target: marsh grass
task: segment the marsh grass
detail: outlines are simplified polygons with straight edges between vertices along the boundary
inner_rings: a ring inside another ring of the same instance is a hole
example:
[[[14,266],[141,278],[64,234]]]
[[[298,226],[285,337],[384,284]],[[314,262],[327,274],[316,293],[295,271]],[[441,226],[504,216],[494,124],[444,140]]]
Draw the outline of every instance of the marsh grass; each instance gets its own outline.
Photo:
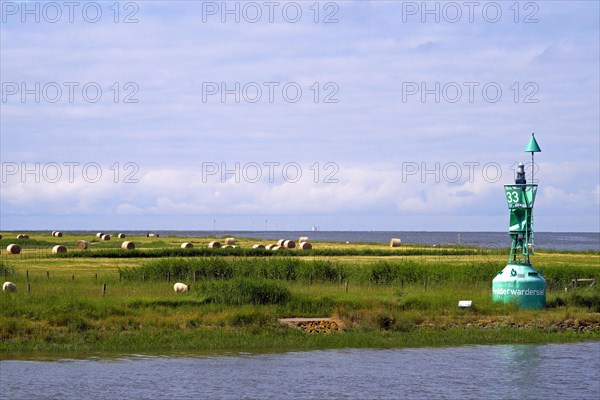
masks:
[[[15,272],[15,267],[11,265],[7,262],[3,260],[0,260],[0,276],[2,276],[6,279],[9,277],[14,275],[16,271]]]
[[[278,281],[260,279],[238,278],[240,277],[229,280],[210,280],[202,282],[199,289],[200,296],[210,302],[229,305],[238,305],[253,304],[257,305],[278,304],[283,304],[290,300],[291,293],[287,286]]]
[[[557,291],[548,296],[547,303],[547,308],[558,308],[568,306],[572,306],[586,308],[596,313],[600,313],[600,288],[595,286],[593,287],[588,287],[578,288],[566,291]]]
[[[200,280],[213,279],[229,279],[239,277],[294,281],[300,280],[308,282],[312,279],[316,281],[331,282],[340,281],[348,277],[346,269],[342,264],[326,260],[301,260],[293,258],[267,258],[257,257],[231,258],[214,257],[210,258],[169,258],[156,260],[145,263],[140,267],[134,268],[124,268],[118,269],[124,279],[129,280],[149,279],[154,280],[162,280],[169,275],[175,279],[185,279],[189,280],[195,278]]]
[[[343,285],[332,283],[307,284],[299,282],[265,280],[251,278],[213,279],[200,282],[187,294],[176,294],[166,281],[129,282],[116,280],[109,283],[106,296],[102,297],[101,284],[89,280],[73,281],[64,277],[32,282],[32,292],[0,296],[0,352],[20,350],[110,350],[133,351],[137,349],[256,349],[261,347],[282,349],[357,346],[395,346],[424,344],[432,345],[457,343],[460,337],[467,343],[486,343],[546,340],[559,341],[600,337],[600,333],[576,336],[568,332],[554,332],[554,338],[545,330],[568,317],[600,322],[596,311],[598,294],[594,288],[577,290],[565,297],[562,293],[550,295],[563,300],[540,312],[520,311],[511,306],[490,302],[489,286],[431,285],[425,288],[421,285],[352,285],[346,293]],[[278,318],[295,316],[319,317],[334,316],[345,322],[347,329],[337,340],[330,338],[316,338],[279,326]],[[495,326],[493,336],[486,330],[467,329],[467,324],[482,321],[508,321],[516,327],[532,321],[541,328],[519,333],[520,340],[509,325]],[[460,299],[472,299],[475,307],[465,310],[455,307]],[[25,282],[16,281],[21,290]]]
[[[307,251],[281,249],[274,251],[263,249],[241,248],[192,248],[188,249],[176,248],[153,248],[159,246],[145,247],[138,247],[134,250],[127,250],[120,249],[120,243],[113,243],[92,250],[78,251],[48,255],[57,258],[76,258],[80,257],[105,258],[153,258],[176,257],[225,257],[229,256],[246,257],[313,257],[318,256],[322,257],[359,256],[368,256],[387,257],[427,255],[444,256],[485,255],[496,255],[500,253],[497,249],[466,249],[444,248],[437,249],[433,248],[383,249],[315,249]]]
[[[439,249],[402,247],[402,251],[415,250],[413,255],[399,255],[383,245],[374,246],[375,253],[362,245],[322,244],[329,255],[273,253],[251,255],[238,250],[206,256],[178,256],[183,249],[172,252],[181,238],[132,238],[141,249],[136,253],[115,248],[120,242],[94,242],[91,250],[74,257],[61,258],[48,255],[49,249],[26,248],[23,257],[0,254],[0,273],[5,272],[18,287],[18,293],[0,295],[0,357],[12,351],[115,351],[258,350],[283,350],[352,347],[388,347],[582,340],[600,338],[600,286],[571,288],[571,279],[594,278],[600,283],[599,254],[536,253],[536,268],[543,269],[548,285],[547,310],[529,311],[491,301],[491,280],[506,263],[506,257],[485,249],[478,253],[459,255],[464,249],[445,253]],[[346,331],[333,335],[311,335],[287,328],[278,322],[278,317],[336,317],[345,323]],[[31,239],[50,244],[74,243],[79,237],[47,238],[38,234]],[[191,284],[191,293],[175,294],[173,284],[176,280]],[[464,310],[457,307],[458,300],[473,300],[473,307]],[[100,257],[104,251],[114,254],[127,253],[127,257]],[[159,256],[151,259],[138,254],[155,251]],[[593,327],[583,331],[570,326]],[[104,282],[108,287],[104,296],[102,289]],[[240,241],[245,248],[252,242]]]
[[[353,263],[331,259],[317,259],[307,260],[290,257],[284,258],[240,257],[230,258],[215,257],[211,258],[165,258],[144,263],[139,267],[134,268],[128,267],[118,269],[124,280],[163,280],[169,276],[175,279],[191,280],[195,279],[228,279],[239,277],[281,280],[293,282],[316,283],[342,283],[347,280],[355,284],[393,284],[404,285],[417,284],[425,286],[430,285],[465,285],[484,284],[489,285],[491,280],[505,265],[501,262],[491,261],[457,264],[440,261],[424,262],[409,259],[369,261],[361,263]],[[568,268],[548,265],[542,273],[550,288],[556,289],[571,285],[571,280],[575,277],[595,278],[600,283],[600,269],[584,265]]]

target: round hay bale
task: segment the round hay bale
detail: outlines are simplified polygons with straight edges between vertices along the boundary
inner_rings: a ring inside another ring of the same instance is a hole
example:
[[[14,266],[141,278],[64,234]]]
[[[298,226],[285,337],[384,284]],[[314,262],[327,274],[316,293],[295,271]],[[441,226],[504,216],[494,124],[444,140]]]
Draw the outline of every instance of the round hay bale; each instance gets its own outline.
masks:
[[[270,250],[274,247],[278,245],[275,244],[267,244],[265,247],[265,249]]]
[[[280,248],[281,250],[281,247],[277,245],[273,245],[275,246],[272,246],[270,250],[275,251],[279,250]]]
[[[254,249],[265,249],[265,246],[261,244],[255,244],[251,247]]]
[[[125,250],[131,250],[135,249],[135,245],[134,242],[130,241],[126,241],[122,243],[121,248]]]
[[[390,241],[390,247],[400,247],[401,245],[401,239],[397,238],[392,238]]]
[[[105,234],[101,232],[97,232],[99,233],[96,233],[96,237],[99,238],[100,238]]]
[[[299,248],[302,250],[312,250],[312,246],[311,243],[307,242],[301,242]]]
[[[189,242],[185,242],[181,244],[181,248],[193,248],[193,244]]]
[[[61,253],[65,253],[67,252],[67,248],[63,245],[55,245],[52,249],[52,253],[55,254]]]
[[[21,251],[21,247],[17,244],[11,244],[7,246],[7,250],[9,254],[19,254]]]
[[[157,233],[147,233],[147,237],[159,237],[159,234]]]
[[[216,241],[213,241],[208,244],[209,249],[210,248],[220,248],[221,246],[220,242]]]
[[[284,241],[285,243],[286,239],[280,239],[277,241],[277,245],[280,247],[283,247],[284,245]]]
[[[83,240],[78,240],[76,243],[76,249],[83,250],[87,249],[89,245],[89,244],[87,241]]]
[[[18,236],[17,234],[17,239],[29,239],[29,236],[26,234],[19,234]]]
[[[17,287],[14,283],[7,281],[3,283],[2,290],[3,292],[16,293],[17,291]]]
[[[103,234],[101,237],[102,240],[105,241],[109,241],[111,238],[109,234]]]
[[[59,231],[53,231],[53,232],[52,236],[57,237],[62,237],[63,235],[63,233]]]
[[[227,245],[223,246],[223,248],[237,248],[237,246],[235,245]]]
[[[296,247],[296,245],[294,241],[292,240],[285,240],[283,244],[285,248],[290,249],[292,249]]]
[[[2,239],[2,235],[0,233],[0,241]]]
[[[54,237],[56,232],[57,231],[52,231],[51,236]]]
[[[235,245],[236,243],[236,239],[231,237],[230,238],[226,238],[224,241],[225,245]]]
[[[309,242],[309,238],[305,236],[303,237],[299,237],[298,242],[299,243],[305,242]]]
[[[119,239],[122,239],[126,238],[126,235],[123,233],[119,233],[118,236]]]

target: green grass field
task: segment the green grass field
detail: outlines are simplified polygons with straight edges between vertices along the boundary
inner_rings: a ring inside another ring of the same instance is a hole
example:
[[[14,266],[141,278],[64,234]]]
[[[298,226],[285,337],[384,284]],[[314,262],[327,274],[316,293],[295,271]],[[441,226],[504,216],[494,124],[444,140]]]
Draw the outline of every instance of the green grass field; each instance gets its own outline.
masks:
[[[593,278],[600,283],[600,254],[596,252],[538,252],[533,259],[534,267],[543,271],[548,284],[547,309],[533,312],[491,302],[491,280],[506,265],[507,250],[458,247],[404,246],[393,249],[384,244],[313,243],[314,250],[252,251],[253,243],[269,244],[265,240],[238,239],[237,249],[208,249],[207,245],[213,238],[139,237],[101,241],[93,235],[53,237],[48,233],[32,232],[29,239],[15,239],[16,233],[3,231],[0,243],[0,274],[18,286],[18,293],[3,293],[0,297],[0,354],[50,352],[74,352],[203,351],[207,350],[244,351],[288,350],[350,347],[388,347],[596,340],[600,339],[600,293],[599,286],[571,288],[571,279]],[[282,325],[277,319],[288,317],[334,317],[346,327],[342,333],[310,334]],[[192,285],[189,294],[174,293],[173,284],[178,281]],[[65,245],[69,251],[64,255],[51,255],[51,247],[57,244]],[[6,246],[17,242],[23,249],[20,255],[7,254]],[[88,250],[75,250],[75,241],[85,239],[91,244]],[[135,241],[136,251],[120,249],[123,240]],[[458,300],[473,300],[473,308],[458,309]],[[194,249],[179,249],[184,240],[192,242]]]

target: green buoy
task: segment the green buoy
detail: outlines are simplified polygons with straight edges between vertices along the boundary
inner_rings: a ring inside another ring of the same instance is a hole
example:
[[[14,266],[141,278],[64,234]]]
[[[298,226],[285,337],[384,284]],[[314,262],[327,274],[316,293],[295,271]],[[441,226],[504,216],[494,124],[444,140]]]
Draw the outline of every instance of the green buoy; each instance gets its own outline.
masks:
[[[511,238],[511,247],[509,260],[505,268],[492,281],[492,301],[497,302],[509,303],[514,302],[521,309],[544,309],[546,304],[546,281],[531,265],[530,258],[534,253],[533,216],[533,207],[537,191],[537,184],[533,183],[533,173],[534,169],[533,156],[535,152],[542,152],[533,134],[525,150],[532,153],[532,171],[531,184],[527,183],[523,164],[519,162],[515,184],[504,184],[504,190],[509,210],[509,234]]]

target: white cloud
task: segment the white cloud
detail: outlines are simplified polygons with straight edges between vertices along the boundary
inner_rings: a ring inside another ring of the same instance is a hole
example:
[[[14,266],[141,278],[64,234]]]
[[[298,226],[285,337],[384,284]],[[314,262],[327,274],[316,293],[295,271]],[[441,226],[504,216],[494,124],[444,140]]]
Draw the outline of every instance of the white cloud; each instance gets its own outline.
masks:
[[[2,104],[0,156],[3,162],[97,162],[105,167],[132,162],[139,166],[140,183],[88,182],[29,185],[2,182],[1,195],[3,216],[30,212],[134,215],[289,214],[301,216],[320,215],[405,213],[422,215],[427,229],[436,229],[436,215],[450,215],[503,213],[502,184],[513,179],[507,167],[515,161],[529,161],[522,151],[530,132],[535,131],[544,152],[538,156],[541,210],[560,210],[563,203],[576,204],[582,214],[597,215],[598,195],[599,95],[598,24],[589,17],[599,13],[596,2],[540,2],[536,24],[515,23],[508,3],[502,3],[505,12],[500,23],[487,23],[477,14],[475,23],[420,22],[420,14],[403,23],[402,2],[339,2],[338,24],[314,24],[307,5],[302,23],[221,24],[218,17],[202,23],[201,3],[141,3],[138,24],[95,23],[53,24],[2,24],[1,43],[3,82],[97,82],[103,89],[102,100],[93,104],[78,98],[75,102],[37,103],[14,96]],[[305,175],[298,183],[202,182],[202,162],[241,163],[270,161],[302,163]],[[298,82],[304,93],[298,104],[283,100],[280,92],[274,102],[225,101],[217,94],[204,103],[201,92],[205,83],[268,82]],[[404,184],[399,173],[403,162],[427,163],[480,162],[475,182],[436,183],[410,179]],[[406,82],[423,83],[427,89],[455,82],[464,90],[460,101],[452,103],[442,94],[403,96]],[[339,184],[313,183],[309,165],[331,161],[340,166]],[[118,82],[122,101],[125,82],[138,84],[137,103],[113,102],[113,82]],[[481,166],[491,161],[503,165],[503,179],[493,184],[480,177]],[[498,103],[484,99],[481,89],[486,83],[496,83],[503,91]],[[336,103],[324,103],[328,82],[337,84]],[[477,82],[474,101],[470,102],[466,82]],[[581,220],[597,230],[597,220]],[[320,92],[315,104],[314,82]]]

